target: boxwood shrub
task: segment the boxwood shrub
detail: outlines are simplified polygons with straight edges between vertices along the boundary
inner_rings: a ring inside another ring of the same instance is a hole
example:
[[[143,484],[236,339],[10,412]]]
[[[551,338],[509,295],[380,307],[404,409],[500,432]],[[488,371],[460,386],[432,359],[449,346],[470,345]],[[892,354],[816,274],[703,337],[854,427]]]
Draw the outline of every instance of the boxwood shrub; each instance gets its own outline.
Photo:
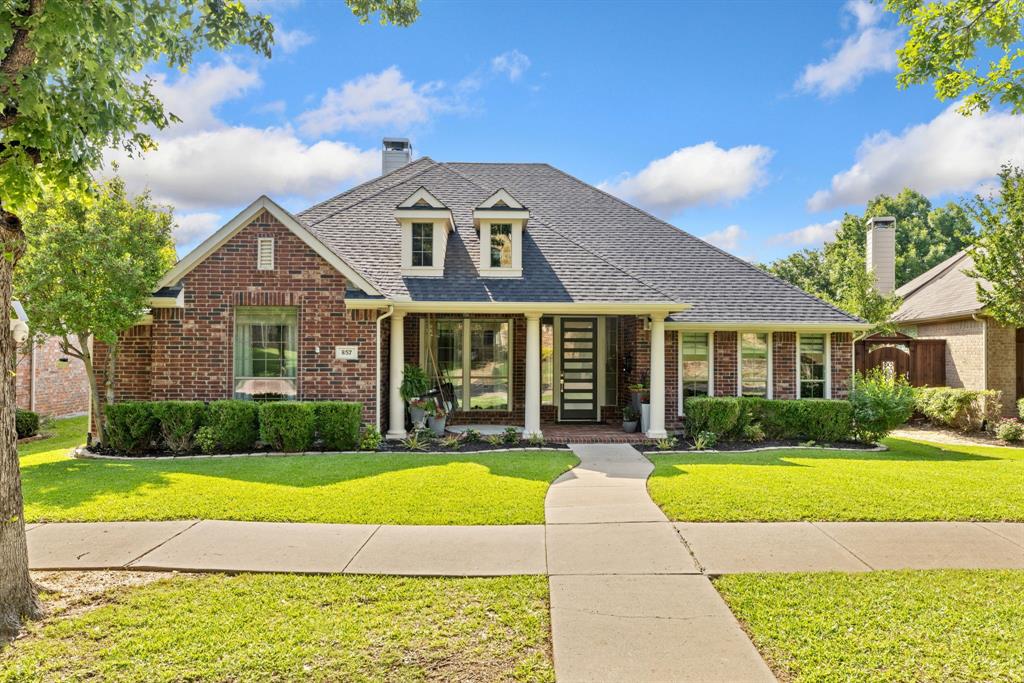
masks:
[[[331,401],[315,402],[314,408],[316,427],[316,432],[325,450],[354,450],[359,446],[360,428],[362,420],[362,404],[354,402]]]
[[[721,397],[696,397],[685,400],[684,407],[687,419],[687,426],[689,434],[698,434],[704,432],[712,432],[720,438],[728,438],[736,431],[740,414],[740,404],[735,398]]]
[[[253,451],[259,436],[258,405],[250,401],[238,400],[218,400],[208,404],[205,425],[197,432],[196,441],[201,450],[208,453],[241,453]]]
[[[274,449],[287,452],[297,452],[306,451],[312,448],[316,431],[316,411],[313,403],[293,401],[263,402],[259,407],[260,439]]]
[[[920,387],[914,389],[914,409],[937,426],[947,427],[965,432],[976,431],[995,424],[1000,417],[1002,408],[1001,399],[1001,392],[993,390],[975,390],[960,388],[938,387]]]
[[[154,413],[153,403],[148,402],[121,402],[107,405],[103,408],[106,420],[104,435],[106,446],[118,452],[129,454],[139,454],[149,449],[158,436],[159,423]]]
[[[19,439],[33,436],[37,434],[39,429],[40,421],[38,414],[28,410],[16,409],[16,432]]]
[[[689,432],[693,435],[710,430],[722,439],[742,439],[747,430],[753,425],[759,425],[768,439],[782,440],[807,439],[822,442],[833,442],[850,440],[852,432],[852,407],[848,401],[820,399],[774,400],[749,397],[702,397],[689,399],[685,404]]]
[[[159,424],[159,430],[164,444],[170,450],[176,453],[182,453],[192,451],[196,443],[196,435],[205,422],[207,410],[206,404],[200,401],[159,401],[152,404],[154,414]]]

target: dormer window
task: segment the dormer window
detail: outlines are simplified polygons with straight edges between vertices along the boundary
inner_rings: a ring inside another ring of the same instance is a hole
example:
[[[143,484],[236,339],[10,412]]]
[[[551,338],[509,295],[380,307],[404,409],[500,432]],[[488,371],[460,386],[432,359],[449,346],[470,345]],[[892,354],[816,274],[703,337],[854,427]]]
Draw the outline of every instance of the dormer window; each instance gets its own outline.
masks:
[[[453,228],[452,212],[425,188],[421,187],[395,209],[395,217],[401,227],[402,234],[401,271],[403,276],[412,277],[442,277],[444,272],[444,261],[448,234]]]
[[[530,212],[505,190],[498,190],[474,210],[474,222],[480,233],[480,259],[479,272],[482,277],[522,277],[522,257],[523,235]]]

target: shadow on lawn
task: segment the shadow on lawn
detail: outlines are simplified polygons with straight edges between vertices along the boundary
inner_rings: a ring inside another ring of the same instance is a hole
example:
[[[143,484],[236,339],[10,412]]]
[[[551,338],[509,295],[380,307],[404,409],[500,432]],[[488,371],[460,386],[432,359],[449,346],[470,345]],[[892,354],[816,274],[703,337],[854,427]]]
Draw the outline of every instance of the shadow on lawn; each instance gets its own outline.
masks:
[[[69,459],[22,466],[21,473],[25,499],[27,503],[59,508],[74,508],[99,496],[112,494],[129,496],[152,489],[172,486],[174,476],[179,474],[228,479],[243,482],[301,488],[325,486],[397,472],[464,463],[486,467],[490,475],[548,483],[573,465],[573,459],[567,454],[500,453],[475,455],[386,453],[382,454],[290,456],[282,457],[254,457],[197,460],[149,460],[137,462]]]
[[[800,467],[814,467],[813,461],[915,462],[980,462],[1010,459],[993,455],[980,455],[956,450],[962,447],[952,445],[943,447],[897,439],[888,439],[889,451],[876,451],[836,450],[832,451],[796,450],[779,449],[770,451],[705,453],[691,452],[663,455],[648,453],[656,467],[651,477],[676,476],[687,473],[678,466],[730,465]],[[795,462],[796,460],[811,461],[810,463]]]

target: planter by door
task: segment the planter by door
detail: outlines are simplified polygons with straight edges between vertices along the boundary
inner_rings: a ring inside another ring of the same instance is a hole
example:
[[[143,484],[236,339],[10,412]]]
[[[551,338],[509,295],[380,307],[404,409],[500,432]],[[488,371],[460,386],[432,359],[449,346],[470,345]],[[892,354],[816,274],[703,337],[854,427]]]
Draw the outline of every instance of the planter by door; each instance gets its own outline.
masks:
[[[446,421],[446,416],[437,417],[431,416],[428,419],[428,424],[431,431],[438,437],[443,437],[445,433]]]
[[[632,433],[636,432],[638,423],[635,419],[631,421],[623,421],[622,425],[624,433]]]
[[[645,433],[649,430],[650,424],[650,404],[644,403],[641,407],[641,431]]]
[[[410,416],[414,427],[422,427],[426,418],[426,411],[422,408],[418,408],[410,406]]]

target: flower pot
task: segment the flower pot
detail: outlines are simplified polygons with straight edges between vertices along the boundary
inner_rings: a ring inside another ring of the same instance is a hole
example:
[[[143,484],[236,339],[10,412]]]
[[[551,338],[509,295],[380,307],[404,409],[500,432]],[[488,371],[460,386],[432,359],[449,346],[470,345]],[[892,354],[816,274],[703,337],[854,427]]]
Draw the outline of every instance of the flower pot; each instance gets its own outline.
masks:
[[[409,410],[412,423],[414,427],[422,427],[426,418],[426,412],[424,408],[419,408],[410,406]]]
[[[428,425],[430,429],[436,437],[443,437],[445,433],[446,423],[446,414],[439,417],[430,416],[428,419]]]
[[[633,420],[631,421],[623,421],[622,426],[624,432],[628,433],[632,433],[636,432],[639,421]]]
[[[645,403],[641,405],[641,430],[645,433],[649,431],[650,425],[650,403]]]
[[[633,409],[639,412],[646,396],[646,392],[631,392],[631,405]]]

